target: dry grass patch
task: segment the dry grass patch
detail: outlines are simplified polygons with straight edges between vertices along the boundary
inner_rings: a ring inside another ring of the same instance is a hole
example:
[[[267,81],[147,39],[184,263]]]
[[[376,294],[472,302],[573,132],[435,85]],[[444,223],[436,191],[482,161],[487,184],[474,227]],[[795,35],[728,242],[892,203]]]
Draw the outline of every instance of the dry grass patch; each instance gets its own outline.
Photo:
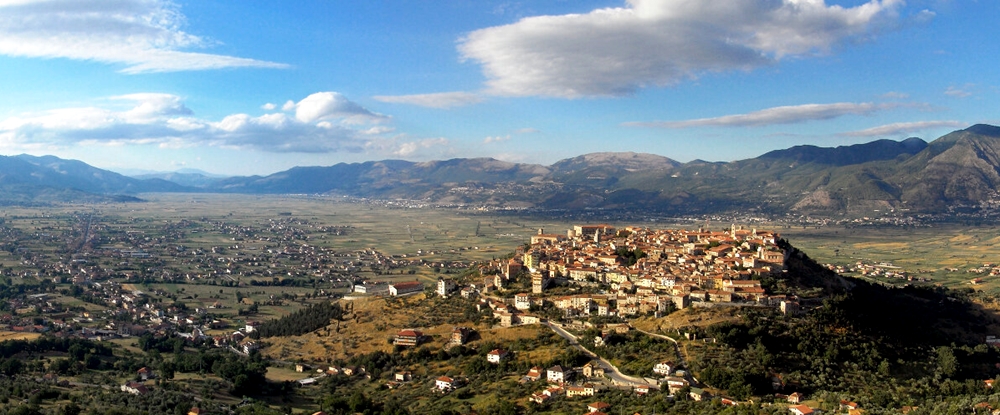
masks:
[[[448,341],[455,326],[473,326],[471,322],[442,323],[430,324],[427,322],[449,320],[440,307],[433,307],[433,301],[426,298],[423,293],[408,297],[396,298],[364,298],[342,302],[346,312],[342,321],[334,321],[326,327],[301,336],[275,337],[264,339],[267,346],[263,351],[266,356],[274,359],[311,362],[329,362],[378,351],[391,352],[394,347],[390,340],[402,329],[414,329],[422,331],[430,340],[423,344],[432,350],[443,348]]]
[[[0,341],[17,340],[29,340],[27,341],[35,340],[41,337],[41,333],[24,333],[18,332],[0,331]]]
[[[648,317],[637,319],[632,321],[632,325],[642,330],[655,333],[673,331],[677,329],[682,329],[686,327],[706,327],[718,323],[736,321],[739,319],[739,307],[723,307],[699,308],[691,307],[672,313],[667,316],[657,319]]]
[[[274,382],[295,381],[306,378],[315,373],[316,372],[297,372],[292,368],[271,366],[267,368],[267,372],[265,376],[268,380]]]

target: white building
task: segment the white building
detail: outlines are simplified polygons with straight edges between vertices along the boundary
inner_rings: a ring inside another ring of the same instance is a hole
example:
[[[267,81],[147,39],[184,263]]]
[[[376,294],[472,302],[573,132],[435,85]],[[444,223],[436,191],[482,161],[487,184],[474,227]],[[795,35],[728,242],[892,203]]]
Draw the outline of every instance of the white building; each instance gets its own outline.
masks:
[[[672,362],[661,362],[654,365],[653,372],[660,375],[667,376],[672,372]]]
[[[436,291],[437,295],[443,297],[447,297],[448,294],[456,290],[456,285],[454,281],[449,279],[439,278],[437,283],[437,287]]]
[[[521,310],[526,310],[530,309],[531,304],[531,300],[529,294],[525,293],[520,293],[515,295],[514,300],[514,305],[516,309]]]

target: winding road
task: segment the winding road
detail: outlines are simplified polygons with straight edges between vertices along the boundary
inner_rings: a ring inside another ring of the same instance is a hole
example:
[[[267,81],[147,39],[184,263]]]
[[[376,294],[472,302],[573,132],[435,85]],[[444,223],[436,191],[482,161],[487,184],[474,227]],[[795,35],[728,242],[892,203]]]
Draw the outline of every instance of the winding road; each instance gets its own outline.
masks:
[[[557,334],[569,341],[570,345],[579,350],[588,356],[598,361],[605,371],[605,375],[611,379],[616,384],[631,386],[646,385],[652,388],[657,388],[658,384],[656,380],[629,376],[621,373],[619,369],[606,360],[592,352],[579,343],[578,338],[561,327],[550,322],[545,322],[546,325]]]
[[[676,365],[677,368],[686,368],[686,363],[678,341],[670,337],[663,335],[649,332],[633,327],[637,331],[644,334],[649,336],[667,340],[673,343],[675,348],[676,355],[678,356],[678,361]]]

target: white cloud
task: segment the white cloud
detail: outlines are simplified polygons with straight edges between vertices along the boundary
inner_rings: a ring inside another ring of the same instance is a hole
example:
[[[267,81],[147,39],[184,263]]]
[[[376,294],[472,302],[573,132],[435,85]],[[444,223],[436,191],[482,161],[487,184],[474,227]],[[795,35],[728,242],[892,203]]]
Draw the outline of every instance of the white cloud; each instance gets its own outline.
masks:
[[[412,95],[390,96],[376,96],[372,98],[382,102],[407,104],[433,108],[440,108],[444,109],[475,104],[482,102],[483,98],[479,95],[467,92],[447,92],[443,93],[420,94]]]
[[[862,137],[891,136],[896,136],[905,135],[920,131],[941,128],[962,128],[968,125],[965,123],[954,121],[922,121],[918,122],[894,123],[857,131],[840,134],[845,136]]]
[[[886,104],[862,103],[834,103],[830,104],[808,104],[793,106],[780,106],[743,114],[729,115],[718,117],[678,121],[635,122],[626,123],[623,125],[630,126],[674,128],[683,128],[713,126],[739,127],[797,123],[806,121],[830,119],[846,115],[869,115],[883,109],[892,108],[898,105]]]
[[[295,115],[298,120],[305,123],[331,119],[342,119],[349,122],[360,123],[387,118],[382,115],[373,113],[335,92],[319,92],[310,95],[297,103],[290,105],[286,104],[284,108],[288,112],[291,108],[295,108]]]
[[[483,143],[486,144],[502,142],[510,140],[511,136],[509,135],[505,135],[507,136],[489,136],[484,139]]]
[[[964,98],[974,95],[970,90],[976,85],[971,84],[967,84],[961,87],[949,86],[944,93],[949,96],[957,98]]]
[[[121,72],[130,73],[159,72],[245,67],[286,68],[286,64],[229,56],[187,51],[210,46],[213,42],[180,30],[186,20],[177,7],[171,0],[125,0],[103,1],[61,0],[0,0],[0,54],[17,57],[42,58],[65,58],[127,65]]]
[[[275,104],[271,103],[266,103],[260,107],[264,110],[267,111],[272,111],[276,109],[277,108]]]
[[[837,44],[870,36],[894,19],[903,0],[875,0],[853,7],[828,5],[822,0],[627,0],[627,7],[598,9],[586,14],[529,17],[512,24],[473,31],[460,41],[459,50],[463,57],[482,64],[490,93],[511,96],[547,96],[569,98],[624,95],[642,87],[671,85],[711,72],[751,69],[772,64],[785,57],[825,53]]]
[[[895,100],[899,100],[908,99],[909,95],[905,93],[893,91],[892,91],[882,95],[881,97],[885,99]]]
[[[171,148],[201,146],[248,149],[272,152],[328,153],[345,151],[352,152],[366,151],[373,141],[381,140],[392,128],[362,123],[363,118],[375,124],[385,118],[367,110],[336,93],[325,92],[311,95],[295,105],[295,116],[280,112],[253,116],[246,114],[231,114],[216,122],[197,118],[178,96],[167,94],[135,94],[112,97],[98,106],[55,109],[38,113],[24,114],[0,120],[0,141],[7,147],[29,148],[34,146],[67,147],[84,144],[102,145],[153,144]],[[391,147],[386,153],[395,153],[399,149]]]
[[[383,154],[389,154],[400,157],[417,157],[426,155],[426,150],[435,148],[446,147],[444,152],[446,153],[451,150],[447,149],[451,142],[445,138],[411,139],[402,134],[398,136],[384,139],[372,140],[366,143],[366,149],[371,150]]]

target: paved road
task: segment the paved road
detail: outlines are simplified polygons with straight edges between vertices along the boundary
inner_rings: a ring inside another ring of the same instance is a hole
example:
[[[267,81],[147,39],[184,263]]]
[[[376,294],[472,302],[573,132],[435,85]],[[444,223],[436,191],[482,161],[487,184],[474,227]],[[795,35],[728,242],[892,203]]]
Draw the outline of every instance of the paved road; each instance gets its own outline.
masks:
[[[601,366],[605,371],[605,375],[611,379],[615,383],[632,386],[642,385],[646,385],[656,388],[658,385],[655,380],[629,376],[622,373],[613,365],[608,361],[600,357],[580,344],[577,337],[551,322],[544,323],[556,333],[569,341],[572,346],[590,357],[599,361]]]
[[[686,364],[684,356],[681,350],[678,341],[670,337],[663,335],[649,332],[633,327],[633,328],[641,333],[645,334],[649,336],[667,340],[673,343],[675,348],[676,353],[678,357],[677,368],[686,368]]]

